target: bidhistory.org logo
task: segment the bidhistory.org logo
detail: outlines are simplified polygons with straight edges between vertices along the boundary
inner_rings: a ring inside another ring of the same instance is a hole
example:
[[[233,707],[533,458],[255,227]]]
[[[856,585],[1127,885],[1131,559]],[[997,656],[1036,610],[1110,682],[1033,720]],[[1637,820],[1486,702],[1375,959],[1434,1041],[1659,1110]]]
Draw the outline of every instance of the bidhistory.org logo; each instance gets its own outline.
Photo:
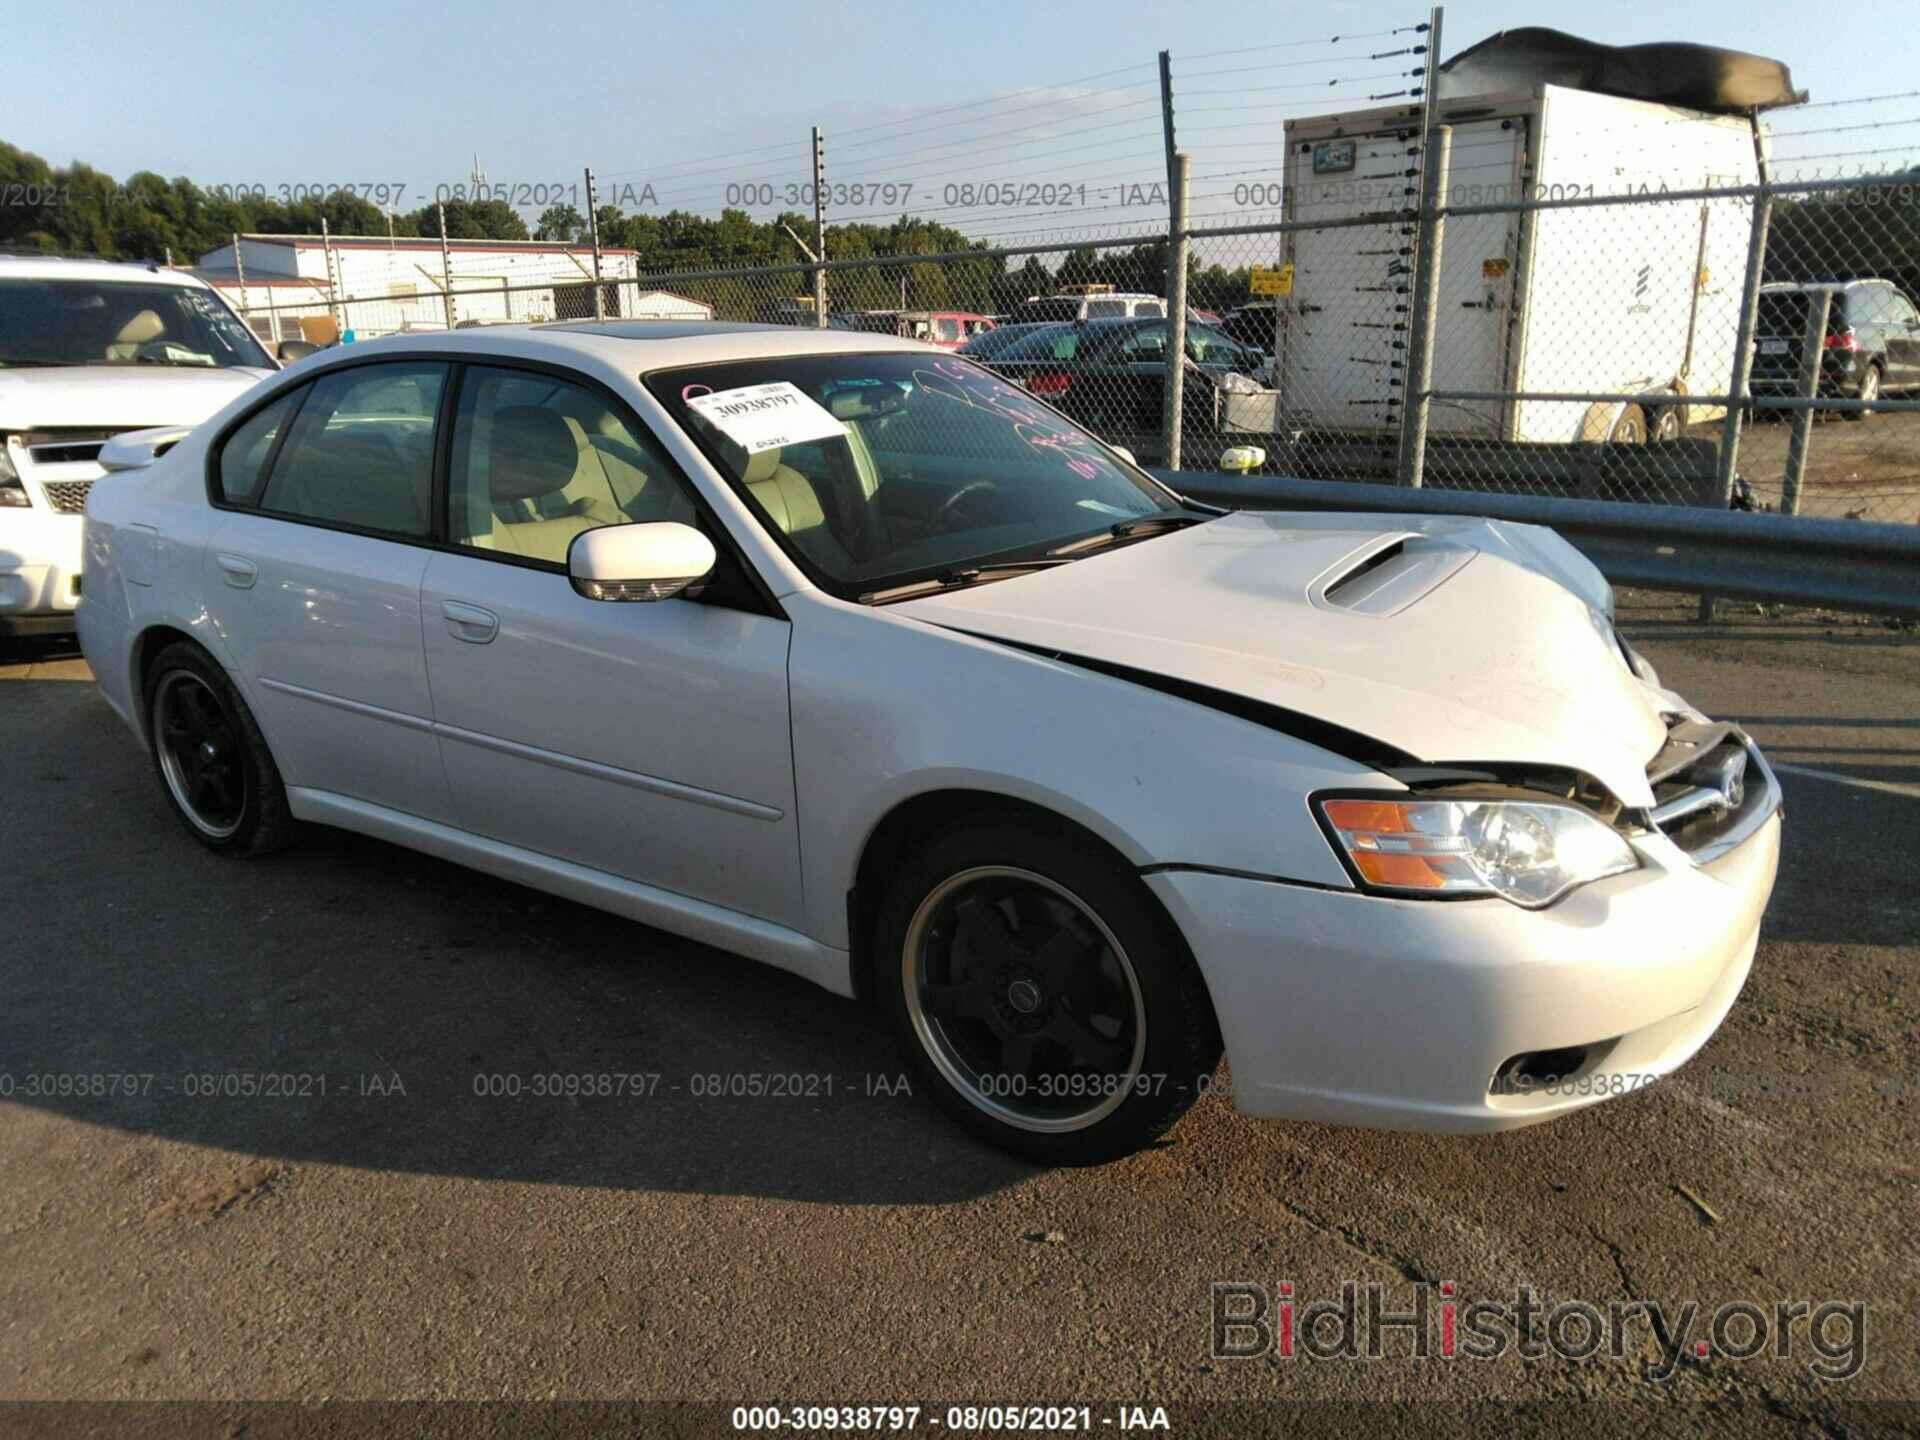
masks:
[[[1458,1299],[1456,1282],[1419,1283],[1390,1303],[1386,1285],[1347,1280],[1337,1296],[1311,1299],[1297,1294],[1294,1283],[1216,1282],[1212,1285],[1210,1355],[1215,1361],[1262,1358],[1332,1360],[1491,1360],[1515,1353],[1523,1360],[1649,1357],[1642,1373],[1652,1382],[1666,1382],[1683,1361],[1781,1359],[1802,1355],[1812,1376],[1829,1381],[1851,1380],[1864,1368],[1866,1306],[1862,1301],[1736,1300],[1709,1307],[1694,1299],[1675,1302],[1617,1300],[1599,1304],[1574,1298],[1546,1305],[1531,1287],[1521,1286],[1511,1298]]]

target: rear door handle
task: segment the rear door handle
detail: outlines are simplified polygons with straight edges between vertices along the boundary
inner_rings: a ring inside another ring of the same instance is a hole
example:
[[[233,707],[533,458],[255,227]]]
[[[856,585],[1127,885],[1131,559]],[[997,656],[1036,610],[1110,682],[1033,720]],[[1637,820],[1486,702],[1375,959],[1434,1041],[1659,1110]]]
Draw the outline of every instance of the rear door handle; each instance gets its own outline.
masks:
[[[442,612],[449,631],[456,639],[477,644],[489,643],[497,636],[499,625],[498,617],[492,612],[477,606],[457,601],[447,600],[442,602]]]
[[[223,573],[226,583],[234,588],[245,589],[252,588],[258,578],[258,567],[254,562],[243,556],[231,553],[221,552],[216,555],[216,562]]]

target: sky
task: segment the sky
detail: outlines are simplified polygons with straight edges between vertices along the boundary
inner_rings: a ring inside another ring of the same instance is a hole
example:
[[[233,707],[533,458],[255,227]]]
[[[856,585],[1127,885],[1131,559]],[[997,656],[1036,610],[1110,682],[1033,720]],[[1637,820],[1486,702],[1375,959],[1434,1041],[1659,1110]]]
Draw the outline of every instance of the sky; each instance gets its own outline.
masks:
[[[404,211],[468,181],[476,152],[488,179],[531,198],[574,198],[585,165],[623,208],[717,210],[743,186],[773,187],[771,214],[810,176],[809,125],[824,128],[829,181],[896,187],[829,207],[829,220],[925,210],[987,234],[1137,224],[1165,214],[1164,192],[1141,191],[1130,209],[1125,186],[1163,183],[1154,58],[1171,49],[1183,143],[1213,187],[1196,212],[1225,209],[1234,175],[1258,178],[1283,116],[1339,108],[1313,96],[1318,82],[1358,85],[1320,94],[1388,94],[1415,57],[1368,59],[1424,37],[1387,33],[1427,18],[1422,6],[1363,2],[1283,6],[1226,0],[1183,6],[1127,0],[845,6],[750,0],[715,6],[473,0],[454,6],[339,0],[284,13],[256,4],[92,3],[78,25],[70,9],[36,0],[0,0],[0,33],[26,62],[9,67],[0,137],[59,164],[79,158],[118,177],[143,168],[213,186],[352,185]],[[1599,7],[1560,0],[1470,0],[1445,7],[1443,57],[1506,27],[1544,24],[1615,44],[1690,39],[1782,58],[1816,102],[1920,90],[1920,27],[1893,19],[1900,6],[1850,12],[1845,45],[1809,27],[1807,5],[1776,0],[1698,0],[1684,7]],[[1919,141],[1920,99],[1913,97],[1783,118],[1781,126],[1874,126],[1796,142],[1807,156]],[[959,186],[1021,181],[1021,204],[982,211]],[[1104,205],[1069,193],[1091,178]]]

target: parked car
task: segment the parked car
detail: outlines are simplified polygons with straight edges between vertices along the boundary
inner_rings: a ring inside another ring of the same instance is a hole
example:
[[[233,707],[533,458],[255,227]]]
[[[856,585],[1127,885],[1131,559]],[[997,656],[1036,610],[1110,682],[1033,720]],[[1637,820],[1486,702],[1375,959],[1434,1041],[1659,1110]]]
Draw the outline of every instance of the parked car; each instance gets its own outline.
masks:
[[[602,321],[382,339],[321,354],[236,401],[162,455],[164,433],[117,437],[89,502],[80,638],[104,696],[141,741],[187,834],[226,856],[271,851],[308,821],[364,832],[745,954],[877,1007],[937,1102],[981,1136],[1047,1162],[1094,1162],[1144,1146],[1211,1085],[1224,1042],[1236,1103],[1249,1114],[1433,1130],[1498,1131],[1577,1109],[1674,1069],[1717,1029],[1746,979],[1779,854],[1779,791],[1757,747],[1668,690],[1613,629],[1610,591],[1593,566],[1550,531],[1465,517],[1223,513],[1183,500],[1064,415],[974,364],[909,341],[832,331]]]
[[[1062,294],[1048,297],[1030,297],[1015,308],[1014,319],[1021,322],[1074,321],[1099,319],[1164,318],[1167,314],[1166,302],[1162,297],[1141,292],[1108,292]]]
[[[1271,301],[1254,301],[1237,307],[1228,313],[1219,326],[1229,337],[1246,346],[1267,355],[1273,355],[1276,342],[1275,302]]]
[[[1920,390],[1920,309],[1889,280],[1868,278],[1835,282],[1766,284],[1760,291],[1749,389],[1756,395],[1791,395],[1800,393],[1800,371],[1810,304],[1822,292],[1831,299],[1819,371],[1819,394],[1871,403],[1883,394]],[[1862,420],[1865,411],[1848,411],[1847,419]]]
[[[1097,320],[1039,330],[985,360],[989,367],[1051,403],[1103,438],[1127,446],[1144,457],[1158,458],[1164,445],[1163,416],[1169,324],[1164,320]],[[1184,415],[1194,432],[1215,430],[1222,389],[1258,390],[1257,372],[1267,372],[1266,358],[1212,327],[1191,322],[1187,326]]]
[[[848,328],[918,340],[947,349],[959,349],[974,337],[994,330],[996,321],[977,312],[917,310],[871,310],[852,313]]]
[[[1015,343],[1042,329],[1050,328],[1060,322],[1017,322],[1003,324],[979,332],[960,348],[960,353],[977,361],[983,361],[1005,351]]]
[[[70,632],[82,581],[82,515],[89,487],[101,473],[96,457],[105,439],[134,427],[195,424],[278,367],[214,288],[190,275],[154,266],[82,260],[0,256],[0,636]]]

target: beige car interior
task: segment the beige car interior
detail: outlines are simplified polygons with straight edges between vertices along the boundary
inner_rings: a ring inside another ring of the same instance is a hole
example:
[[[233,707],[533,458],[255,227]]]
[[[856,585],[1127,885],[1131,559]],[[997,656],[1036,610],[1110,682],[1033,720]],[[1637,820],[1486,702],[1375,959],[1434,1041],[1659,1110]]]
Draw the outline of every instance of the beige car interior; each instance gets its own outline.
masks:
[[[643,453],[613,411],[598,406],[577,415],[544,406],[521,405],[470,414],[463,465],[456,459],[455,472],[470,479],[455,508],[455,540],[472,545],[563,565],[573,538],[586,530],[602,526],[657,521],[695,523],[697,513],[674,479],[663,472],[663,463]]]
[[[120,330],[113,341],[105,349],[104,358],[111,361],[128,361],[136,359],[141,346],[162,338],[165,333],[165,325],[159,314],[150,308],[136,313]]]

